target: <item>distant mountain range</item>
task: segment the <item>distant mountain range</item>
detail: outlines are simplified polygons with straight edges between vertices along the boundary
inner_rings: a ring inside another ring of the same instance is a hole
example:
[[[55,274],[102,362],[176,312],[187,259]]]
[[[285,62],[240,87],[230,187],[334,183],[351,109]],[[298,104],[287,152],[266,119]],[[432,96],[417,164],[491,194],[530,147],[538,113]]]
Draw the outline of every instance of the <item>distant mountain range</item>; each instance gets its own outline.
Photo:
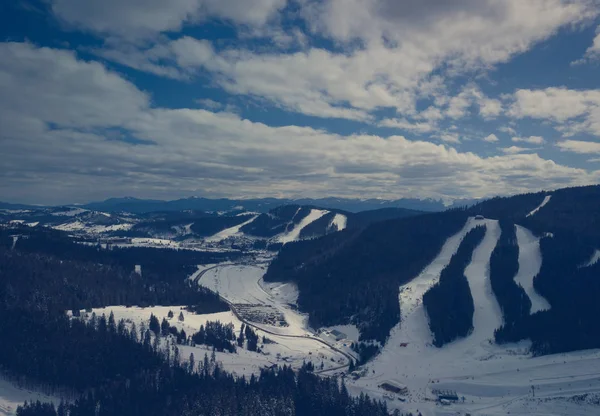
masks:
[[[274,198],[244,199],[214,199],[199,197],[193,197],[167,201],[163,200],[141,199],[130,197],[123,198],[111,198],[103,201],[93,202],[79,206],[85,209],[106,212],[120,212],[143,213],[161,211],[176,211],[191,210],[209,212],[252,211],[263,213],[280,206],[288,205],[315,206],[330,209],[336,209],[351,212],[357,212],[387,208],[402,208],[420,211],[433,212],[438,212],[452,207],[474,205],[479,200],[465,199],[455,200],[451,206],[445,206],[442,200],[428,199],[403,198],[394,200],[374,199],[355,199],[330,197],[317,199],[307,198],[296,199]],[[0,209],[33,209],[41,207],[22,204],[16,204],[0,202]]]

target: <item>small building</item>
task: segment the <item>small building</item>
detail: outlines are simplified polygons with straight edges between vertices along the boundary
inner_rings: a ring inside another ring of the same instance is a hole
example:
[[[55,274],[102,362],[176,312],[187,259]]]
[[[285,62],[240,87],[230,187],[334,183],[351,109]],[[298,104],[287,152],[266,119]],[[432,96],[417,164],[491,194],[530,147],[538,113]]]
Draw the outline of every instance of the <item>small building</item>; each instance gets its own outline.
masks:
[[[475,220],[483,220],[485,219],[483,215],[476,215],[475,218]]]
[[[380,388],[388,392],[389,392],[402,395],[406,395],[408,392],[408,388],[404,385],[400,383],[392,381],[387,381],[377,386]]]
[[[330,334],[334,337],[336,341],[339,341],[347,338],[347,335],[344,333],[335,329],[334,329],[330,331]]]
[[[455,391],[447,390],[432,390],[432,393],[437,396],[437,400],[441,402],[441,403],[448,402],[457,402],[459,399],[457,394]]]
[[[408,343],[404,342],[402,343],[400,343],[400,347],[406,348],[408,345]]]

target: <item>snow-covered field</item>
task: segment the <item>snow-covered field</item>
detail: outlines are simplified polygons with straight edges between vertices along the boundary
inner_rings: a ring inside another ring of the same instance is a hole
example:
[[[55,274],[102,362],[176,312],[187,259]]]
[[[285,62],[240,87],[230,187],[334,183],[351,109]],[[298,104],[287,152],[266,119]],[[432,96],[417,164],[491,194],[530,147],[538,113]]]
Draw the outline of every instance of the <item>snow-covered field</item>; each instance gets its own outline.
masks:
[[[470,219],[459,233],[448,239],[439,254],[417,278],[400,288],[402,323],[396,326],[381,354],[366,366],[365,376],[347,383],[349,390],[355,394],[366,392],[375,397],[387,400],[390,407],[430,415],[590,415],[600,414],[599,400],[600,384],[600,350],[587,351],[532,358],[528,353],[529,342],[500,346],[493,344],[493,332],[502,322],[501,311],[491,290],[489,279],[489,259],[501,233],[496,221]],[[475,301],[474,330],[470,335],[440,348],[433,348],[426,313],[421,302],[423,294],[439,279],[439,275],[457,249],[464,235],[473,227],[484,223],[487,227],[485,238],[475,250],[471,261],[465,271]],[[532,265],[523,265],[519,278],[524,282],[529,280],[537,265],[536,239],[529,235],[529,231],[521,228],[518,232],[520,249],[523,254],[522,261],[532,261]],[[404,384],[409,390],[403,402],[381,389],[378,385],[388,381]],[[446,407],[438,404],[432,390],[454,390],[461,400]],[[594,394],[581,399],[572,399],[573,395]],[[543,306],[540,300],[536,299],[536,308]]]
[[[18,387],[10,382],[5,380],[0,377],[0,416],[12,416],[16,414],[17,407],[27,401],[53,402],[57,404],[61,401],[54,397],[32,390]]]
[[[252,352],[241,348],[237,348],[237,353],[216,352],[217,361],[221,362],[226,370],[241,375],[259,374],[261,368],[268,367],[274,364],[283,365],[290,365],[295,368],[299,368],[304,361],[312,361],[318,367],[322,361],[325,369],[336,368],[345,363],[345,358],[325,345],[307,337],[288,337],[269,333],[255,329],[261,340],[263,336],[274,342],[261,345],[262,353]],[[123,319],[127,322],[135,322],[138,330],[142,322],[148,323],[152,313],[161,321],[166,317],[170,325],[185,330],[188,335],[195,333],[208,321],[219,321],[223,323],[233,323],[236,334],[240,329],[242,323],[234,313],[226,312],[211,314],[199,314],[190,313],[181,306],[158,306],[145,308],[118,306],[94,309],[94,313],[100,317],[104,313],[107,317],[112,311],[117,320]],[[179,346],[181,359],[187,361],[191,352],[197,361],[206,354],[211,355],[213,349],[204,345],[194,346]],[[184,321],[180,322],[178,318],[180,311],[184,316]],[[168,312],[173,311],[174,317],[168,320]]]

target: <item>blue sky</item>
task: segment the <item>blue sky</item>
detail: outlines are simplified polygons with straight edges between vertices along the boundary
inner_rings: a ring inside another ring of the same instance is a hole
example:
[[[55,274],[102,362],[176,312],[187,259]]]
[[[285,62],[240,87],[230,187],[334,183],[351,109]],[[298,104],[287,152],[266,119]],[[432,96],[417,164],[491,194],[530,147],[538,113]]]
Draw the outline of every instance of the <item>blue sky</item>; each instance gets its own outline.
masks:
[[[475,198],[600,182],[600,3],[596,0],[175,0],[7,0],[0,5],[0,183],[1,200],[37,203],[86,202],[116,195],[170,199],[195,195],[214,197],[306,196],[380,197]]]

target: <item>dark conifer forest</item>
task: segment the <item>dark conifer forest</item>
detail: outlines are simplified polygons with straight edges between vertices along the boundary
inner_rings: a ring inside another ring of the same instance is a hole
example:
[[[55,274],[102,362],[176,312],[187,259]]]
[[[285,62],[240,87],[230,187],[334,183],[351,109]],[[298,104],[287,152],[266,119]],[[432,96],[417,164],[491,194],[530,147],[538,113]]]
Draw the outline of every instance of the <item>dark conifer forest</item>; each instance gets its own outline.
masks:
[[[429,319],[429,326],[434,338],[434,345],[439,347],[458,338],[467,336],[473,328],[474,303],[466,276],[464,274],[466,266],[470,263],[474,249],[480,244],[486,233],[486,226],[477,226],[466,234],[457,251],[452,257],[449,263],[441,273],[439,282],[430,288],[423,297],[423,303]]]
[[[316,327],[348,323],[351,319],[360,329],[362,338],[385,341],[391,328],[399,321],[398,287],[413,278],[437,255],[446,239],[460,230],[468,217],[464,211],[458,210],[435,214],[428,214],[394,220],[378,222],[362,229],[351,229],[323,237],[317,240],[301,241],[285,245],[268,269],[265,281],[295,281],[300,289],[299,307],[309,313],[311,325]]]

